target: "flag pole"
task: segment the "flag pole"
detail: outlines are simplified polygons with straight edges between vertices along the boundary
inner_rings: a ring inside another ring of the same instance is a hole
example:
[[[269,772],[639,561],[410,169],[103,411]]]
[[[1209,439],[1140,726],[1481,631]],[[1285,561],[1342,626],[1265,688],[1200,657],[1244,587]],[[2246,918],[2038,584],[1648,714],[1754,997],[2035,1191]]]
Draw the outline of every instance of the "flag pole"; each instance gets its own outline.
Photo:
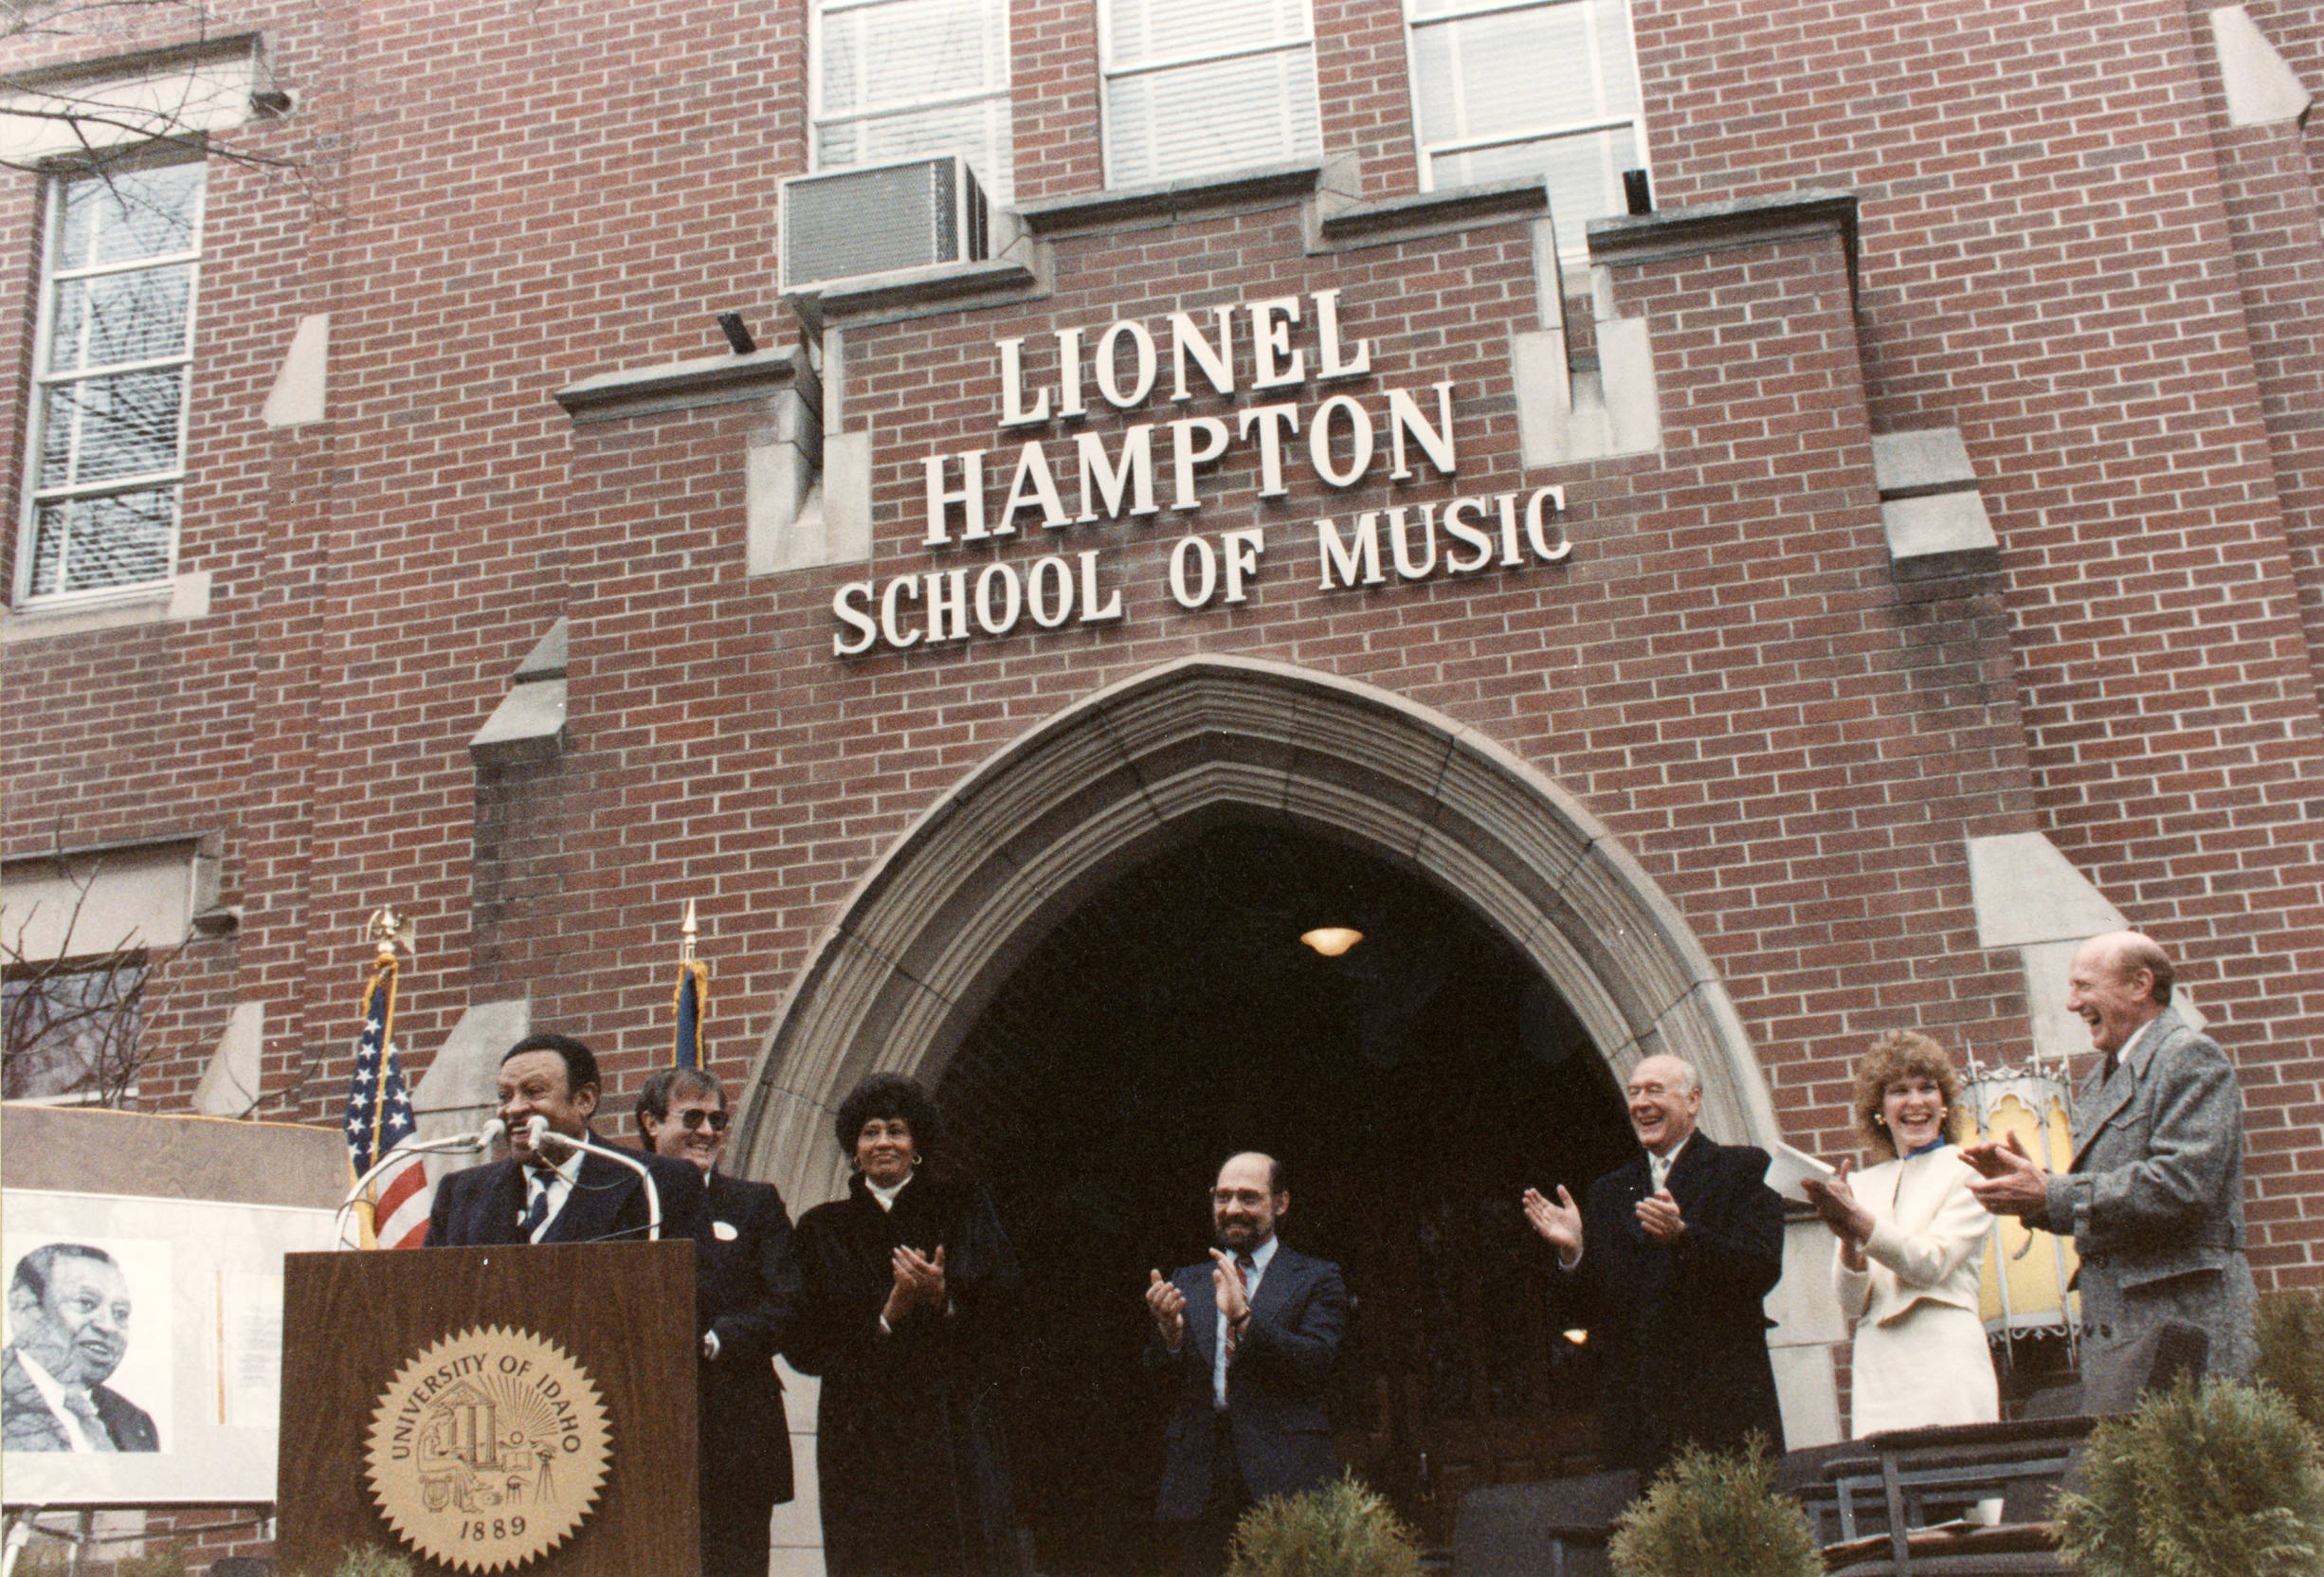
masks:
[[[699,1070],[704,1068],[703,1024],[708,1008],[708,966],[696,956],[698,929],[695,899],[687,899],[681,923],[678,980],[674,1000],[674,1034],[673,1067]]]
[[[385,906],[372,914],[365,928],[365,938],[376,944],[372,972],[363,992],[361,1016],[367,1026],[367,1038],[375,1030],[381,1059],[391,1042],[395,989],[399,971],[398,948],[409,953],[416,951],[416,930],[412,920]],[[380,1097],[379,1081],[375,1074],[372,1095],[367,1103],[370,1133],[361,1149],[371,1161],[379,1158],[387,1104]],[[354,1211],[359,1227],[361,1246],[368,1249],[376,1245],[373,1190],[367,1189]],[[364,1074],[359,1064],[355,1078],[360,1082]],[[351,1167],[356,1158],[351,1151]]]

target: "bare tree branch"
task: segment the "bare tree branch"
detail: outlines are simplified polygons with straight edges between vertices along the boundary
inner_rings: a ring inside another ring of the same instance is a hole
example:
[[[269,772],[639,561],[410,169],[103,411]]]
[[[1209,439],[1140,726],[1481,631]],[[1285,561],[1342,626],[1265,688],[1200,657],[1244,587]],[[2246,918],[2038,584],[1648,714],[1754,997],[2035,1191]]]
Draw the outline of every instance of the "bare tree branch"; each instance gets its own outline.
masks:
[[[0,157],[0,168],[42,172],[59,156],[70,157],[78,168],[98,171],[139,155],[155,142],[198,140],[208,157],[291,176],[313,198],[305,159],[258,149],[203,123],[196,96],[199,73],[184,73],[176,100],[126,101],[100,91],[109,84],[58,75],[57,67],[82,58],[100,70],[99,57],[124,55],[157,46],[197,44],[213,36],[216,20],[209,0],[0,0],[0,47],[13,42],[26,46],[18,54],[46,57],[39,65],[0,73],[0,125],[64,127],[72,134],[75,149],[46,149],[36,158]],[[248,108],[251,118],[269,121],[290,109],[289,97],[266,87],[252,92]],[[172,79],[159,70],[140,82],[142,89],[157,88]]]
[[[75,946],[100,869],[95,864],[78,870],[62,855],[56,857],[57,874],[75,893],[57,946],[36,957],[27,942],[38,902],[20,918],[13,936],[0,939],[0,1092],[8,1098],[64,1095],[89,1096],[99,1104],[118,1107],[136,1085],[138,1072],[159,1050],[147,1041],[146,1002],[153,972],[148,952],[127,934],[99,951]]]

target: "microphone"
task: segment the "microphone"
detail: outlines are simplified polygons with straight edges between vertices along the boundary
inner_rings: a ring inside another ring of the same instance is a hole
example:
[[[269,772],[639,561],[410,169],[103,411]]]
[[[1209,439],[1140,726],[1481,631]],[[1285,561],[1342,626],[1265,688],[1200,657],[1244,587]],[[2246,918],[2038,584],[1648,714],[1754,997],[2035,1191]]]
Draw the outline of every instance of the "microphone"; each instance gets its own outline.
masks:
[[[633,1152],[600,1145],[588,1137],[549,1133],[547,1118],[536,1114],[528,1119],[526,1131],[528,1148],[554,1161],[552,1147],[595,1154],[624,1166],[637,1174],[644,1183],[648,1214],[646,1241],[660,1241],[662,1212],[658,1187],[649,1169]]]
[[[397,1163],[415,1155],[445,1153],[473,1153],[486,1151],[506,1133],[506,1124],[495,1115],[474,1133],[450,1135],[430,1140],[409,1139],[400,1142],[386,1152],[353,1184],[334,1218],[334,1233],[342,1248],[351,1246],[345,1232],[346,1218],[375,1177]]]

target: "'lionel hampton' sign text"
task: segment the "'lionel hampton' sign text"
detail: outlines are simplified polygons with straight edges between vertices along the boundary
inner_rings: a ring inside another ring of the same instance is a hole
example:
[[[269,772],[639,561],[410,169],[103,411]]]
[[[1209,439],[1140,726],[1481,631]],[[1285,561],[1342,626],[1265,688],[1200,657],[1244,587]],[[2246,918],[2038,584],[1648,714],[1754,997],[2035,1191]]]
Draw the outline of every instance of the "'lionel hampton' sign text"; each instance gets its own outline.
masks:
[[[1056,462],[1040,435],[1004,445],[924,457],[924,544],[933,553],[1111,521],[1195,517],[1205,506],[1203,483],[1231,453],[1257,466],[1259,499],[1286,498],[1300,472],[1343,492],[1382,478],[1396,484],[1458,474],[1453,382],[1384,389],[1373,402],[1341,391],[1304,406],[1296,396],[1202,414],[1200,404],[1371,376],[1371,341],[1345,342],[1336,289],[1212,307],[1207,326],[1192,312],[1168,314],[1160,335],[1139,319],[1117,319],[1094,337],[1081,326],[1055,332],[1052,381],[1031,386],[1024,337],[998,340],[1002,432],[1087,420],[1094,410],[1140,411],[1154,396],[1168,367],[1168,402],[1187,413],[1124,426],[1112,442],[1098,429],[1073,433],[1070,458]],[[1123,602],[1099,548],[1044,554],[1024,571],[1008,559],[844,584],[833,597],[835,656],[846,656],[1120,619]],[[1316,573],[1325,591],[1562,561],[1572,549],[1562,529],[1563,489],[1435,498],[1314,520]],[[1266,527],[1256,525],[1207,535],[1191,530],[1172,547],[1168,578],[1171,599],[1186,610],[1246,602],[1267,550]]]

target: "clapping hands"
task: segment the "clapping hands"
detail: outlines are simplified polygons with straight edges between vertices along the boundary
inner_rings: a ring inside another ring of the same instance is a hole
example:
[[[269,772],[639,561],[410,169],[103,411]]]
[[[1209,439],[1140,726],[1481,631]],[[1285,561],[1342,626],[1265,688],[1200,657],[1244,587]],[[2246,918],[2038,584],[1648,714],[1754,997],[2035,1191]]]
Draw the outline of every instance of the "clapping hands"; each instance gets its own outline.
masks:
[[[893,1283],[881,1318],[892,1328],[917,1308],[926,1307],[941,1313],[948,1306],[949,1296],[945,1275],[946,1250],[940,1243],[928,1257],[908,1246],[898,1246],[892,1253]]]
[[[1534,1188],[1527,1189],[1520,1201],[1528,1222],[1540,1236],[1556,1249],[1561,1263],[1569,1265],[1577,1262],[1582,1252],[1583,1231],[1581,1213],[1565,1186],[1559,1185],[1554,1203]]]

